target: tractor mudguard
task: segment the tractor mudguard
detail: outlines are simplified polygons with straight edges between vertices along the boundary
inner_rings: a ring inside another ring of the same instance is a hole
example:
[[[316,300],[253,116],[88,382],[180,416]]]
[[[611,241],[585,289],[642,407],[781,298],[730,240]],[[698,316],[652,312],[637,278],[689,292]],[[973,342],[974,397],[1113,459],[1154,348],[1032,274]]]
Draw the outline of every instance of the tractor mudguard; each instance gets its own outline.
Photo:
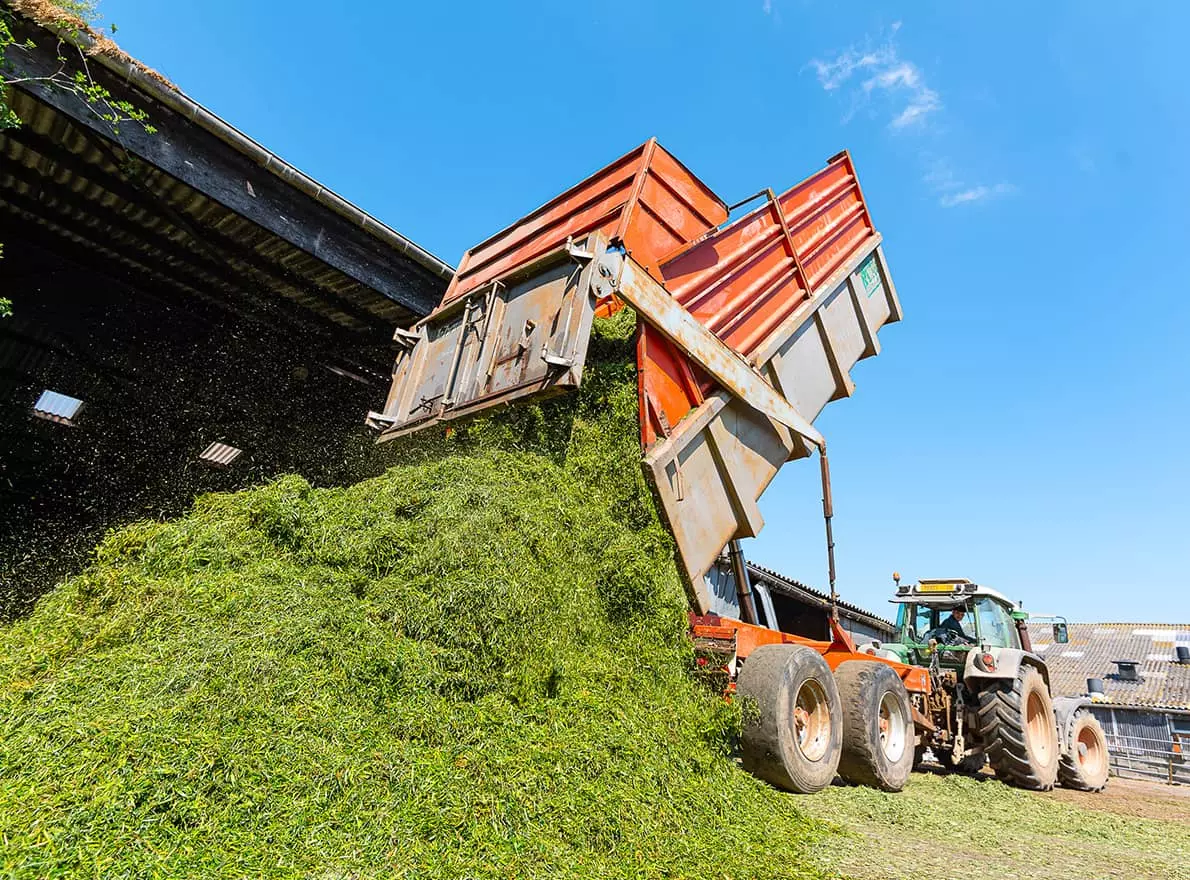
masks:
[[[1080,709],[1092,707],[1092,700],[1088,697],[1083,696],[1079,697],[1057,697],[1052,699],[1059,733],[1059,745],[1062,752],[1066,752],[1076,714]]]
[[[1050,683],[1048,669],[1043,660],[1036,655],[1020,649],[996,647],[991,647],[986,650],[975,648],[968,652],[964,667],[964,682],[973,690],[977,690],[984,682],[1014,680],[1022,664],[1032,665],[1038,669],[1049,688]],[[995,659],[995,671],[988,671],[980,667],[977,661],[985,653],[990,653]]]

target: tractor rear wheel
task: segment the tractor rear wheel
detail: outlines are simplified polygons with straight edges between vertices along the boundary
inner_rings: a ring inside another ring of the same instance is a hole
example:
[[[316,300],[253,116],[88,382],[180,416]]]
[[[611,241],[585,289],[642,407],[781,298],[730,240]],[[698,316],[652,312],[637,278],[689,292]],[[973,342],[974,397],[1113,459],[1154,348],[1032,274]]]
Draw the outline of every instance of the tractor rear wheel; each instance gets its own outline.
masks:
[[[1058,777],[1062,787],[1097,793],[1107,786],[1109,773],[1109,754],[1105,734],[1100,723],[1091,712],[1081,708],[1075,714],[1070,724],[1067,747],[1059,762]]]
[[[1033,666],[1022,664],[1014,681],[990,684],[978,694],[979,732],[990,763],[998,778],[1017,787],[1044,791],[1052,789],[1057,779],[1059,759],[1055,713],[1048,688],[1040,672]]]
[[[902,790],[912,772],[914,759],[914,731],[910,701],[902,680],[890,666],[876,661],[855,660],[841,663],[834,672],[842,707],[843,727],[842,750],[838,773],[847,781],[893,792]]]
[[[797,793],[815,793],[829,785],[836,774],[840,758],[842,738],[842,713],[838,691],[829,667],[818,652],[806,647],[794,645],[771,645],[758,648],[745,661],[737,679],[736,695],[756,705],[750,708],[746,703],[741,753],[743,768],[774,786]]]

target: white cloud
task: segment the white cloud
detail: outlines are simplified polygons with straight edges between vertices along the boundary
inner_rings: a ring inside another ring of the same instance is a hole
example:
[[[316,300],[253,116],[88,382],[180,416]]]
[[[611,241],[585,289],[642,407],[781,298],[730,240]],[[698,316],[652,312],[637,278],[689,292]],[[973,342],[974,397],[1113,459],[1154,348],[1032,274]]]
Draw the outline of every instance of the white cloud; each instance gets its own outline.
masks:
[[[915,94],[910,102],[900,114],[894,118],[890,124],[894,128],[902,128],[916,123],[933,111],[941,109],[942,105],[937,93],[930,89],[922,87]]]
[[[882,67],[896,61],[895,54],[888,47],[871,52],[858,52],[853,49],[849,49],[831,61],[811,60],[810,65],[814,69],[824,89],[830,91],[837,88],[849,79],[856,71]]]
[[[1016,187],[1012,184],[1005,182],[989,185],[969,185],[960,178],[946,160],[936,158],[927,161],[928,169],[922,178],[924,183],[939,196],[939,205],[949,208],[1009,195],[1016,191]]]
[[[929,114],[942,109],[942,102],[938,92],[927,85],[920,69],[912,62],[901,58],[891,35],[888,40],[874,49],[851,46],[830,60],[813,59],[809,64],[825,90],[834,91],[850,81],[858,73],[866,76],[855,93],[856,99],[870,101],[880,96],[897,109],[889,123],[893,129],[902,129],[922,123]],[[894,36],[900,28],[900,22],[896,22],[890,30]],[[853,111],[847,114],[847,120],[853,115]]]
[[[832,58],[811,60],[807,66],[814,71],[822,88],[830,94],[846,89],[852,102],[841,122],[846,125],[861,108],[889,113],[887,125],[894,132],[918,131],[930,135],[930,140],[936,142],[943,133],[938,126],[928,125],[930,117],[944,109],[941,93],[928,85],[921,68],[901,55],[895,38],[902,25],[898,20],[889,28],[887,37],[876,41],[869,37],[859,44],[854,44]],[[926,155],[921,158],[928,168],[922,180],[937,197],[939,206],[949,208],[981,202],[1008,195],[1016,191],[1014,184],[1005,182],[973,185],[959,177],[945,159]],[[764,0],[767,12],[772,0]]]
[[[956,190],[942,195],[938,203],[944,207],[954,207],[964,204],[982,201],[991,198],[1010,194],[1017,189],[1014,185],[1006,183],[999,183],[992,185],[980,185],[968,188]]]
[[[896,66],[881,71],[875,76],[864,82],[863,87],[865,91],[870,93],[874,88],[890,89],[902,85],[910,89],[919,88],[921,80],[920,73],[912,63],[902,62]]]

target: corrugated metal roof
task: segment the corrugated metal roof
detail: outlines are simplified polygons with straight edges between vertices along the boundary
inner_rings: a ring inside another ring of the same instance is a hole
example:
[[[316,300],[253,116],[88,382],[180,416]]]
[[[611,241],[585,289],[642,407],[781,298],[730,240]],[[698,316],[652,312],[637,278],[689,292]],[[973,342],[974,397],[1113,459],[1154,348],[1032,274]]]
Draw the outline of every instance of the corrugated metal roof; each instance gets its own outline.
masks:
[[[247,218],[156,169],[146,169],[134,186],[115,163],[130,160],[118,147],[86,133],[53,108],[27,94],[14,90],[10,101],[24,122],[20,128],[0,133],[0,206],[21,219],[85,246],[197,298],[249,301],[262,312],[300,309],[352,330],[385,328],[409,322],[414,316],[409,310],[269,232]]]
[[[1144,624],[1122,623],[1072,624],[1068,627],[1069,643],[1063,644],[1053,643],[1051,624],[1029,623],[1029,631],[1036,651],[1045,659],[1050,671],[1052,691],[1057,695],[1078,695],[1086,693],[1088,677],[1103,679],[1106,702],[1115,705],[1190,710],[1190,664],[1177,664],[1175,650],[1178,645],[1190,647],[1190,624]],[[1142,681],[1124,681],[1116,677],[1116,660],[1136,660]]]
[[[200,454],[199,459],[214,465],[225,467],[230,466],[242,453],[242,449],[217,441],[212,443]]]
[[[34,413],[40,417],[71,424],[82,408],[84,402],[76,398],[47,389],[40,394],[34,405]]]
[[[829,594],[783,575],[769,568],[749,561],[748,566],[751,574],[761,576],[768,582],[787,589],[795,590],[816,598],[823,604],[829,605],[830,599]],[[885,618],[853,604],[840,600],[838,604],[840,609],[878,622],[888,629],[892,629],[895,625]]]
[[[106,68],[151,99],[160,102],[215,136],[281,180],[328,207],[352,224],[366,231],[384,245],[399,251],[444,280],[449,280],[454,274],[453,267],[286,162],[185,94],[177,85],[122,50],[106,35],[96,32],[82,19],[72,13],[55,8],[53,20],[46,20],[40,3],[18,2],[10,3],[13,10],[26,18],[29,24],[51,31],[64,41],[79,46],[96,65]]]

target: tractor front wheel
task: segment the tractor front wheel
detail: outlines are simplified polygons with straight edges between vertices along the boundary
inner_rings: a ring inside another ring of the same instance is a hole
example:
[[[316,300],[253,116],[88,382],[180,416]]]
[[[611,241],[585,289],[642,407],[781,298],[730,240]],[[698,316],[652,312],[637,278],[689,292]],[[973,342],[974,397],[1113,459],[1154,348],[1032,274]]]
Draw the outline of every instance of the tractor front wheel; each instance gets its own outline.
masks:
[[[1105,734],[1100,723],[1091,712],[1081,708],[1075,714],[1070,724],[1067,748],[1059,763],[1058,776],[1063,787],[1096,793],[1106,787],[1109,774],[1109,754]]]
[[[842,663],[836,668],[835,677],[843,710],[843,744],[839,772],[847,781],[892,792],[900,791],[909,779],[914,763],[914,729],[909,697],[902,680],[890,666],[876,661],[856,660]]]
[[[756,649],[745,661],[737,679],[736,694],[746,702],[741,754],[743,768],[776,787],[798,793],[814,793],[828,786],[836,774],[840,759],[842,736],[842,714],[838,690],[828,665],[817,652],[804,646],[788,645],[768,645]]]
[[[990,684],[978,694],[979,732],[990,763],[998,778],[1017,787],[1043,791],[1052,789],[1057,779],[1059,758],[1055,713],[1048,688],[1040,672],[1033,666],[1022,664],[1014,680]]]

